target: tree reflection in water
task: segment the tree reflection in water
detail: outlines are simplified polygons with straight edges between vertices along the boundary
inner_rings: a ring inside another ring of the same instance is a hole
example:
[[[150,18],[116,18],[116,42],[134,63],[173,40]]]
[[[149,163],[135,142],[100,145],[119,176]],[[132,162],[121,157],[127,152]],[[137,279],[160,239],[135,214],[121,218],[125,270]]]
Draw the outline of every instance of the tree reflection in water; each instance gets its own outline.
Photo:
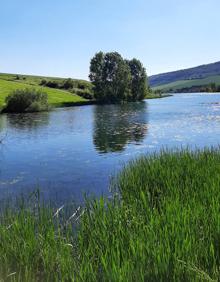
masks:
[[[119,105],[99,105],[95,107],[94,112],[94,125],[93,140],[95,147],[100,153],[104,153],[122,151],[125,149],[126,144],[131,143],[141,143],[145,137],[147,133],[147,127],[148,123],[147,118],[147,102],[137,102],[135,103],[130,103]]]
[[[29,131],[33,131],[41,127],[48,125],[50,112],[40,112],[38,113],[17,114],[7,114],[7,122],[9,123],[10,127],[17,129],[15,130]]]

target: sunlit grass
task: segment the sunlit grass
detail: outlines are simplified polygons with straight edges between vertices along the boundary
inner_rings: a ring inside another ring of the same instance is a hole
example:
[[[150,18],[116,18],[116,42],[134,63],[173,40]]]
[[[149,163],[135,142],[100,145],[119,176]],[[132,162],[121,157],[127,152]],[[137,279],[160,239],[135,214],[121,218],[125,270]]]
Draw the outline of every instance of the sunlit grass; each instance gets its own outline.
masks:
[[[198,79],[179,80],[174,82],[169,83],[153,87],[154,90],[159,90],[168,91],[171,89],[175,90],[179,89],[188,88],[195,86],[206,86],[210,84],[211,83],[215,83],[218,87],[220,84],[220,75],[216,75],[214,76],[209,76],[204,78]]]
[[[40,89],[47,93],[48,95],[48,101],[51,106],[53,106],[57,107],[67,105],[71,105],[75,103],[82,103],[87,101],[87,100],[81,97],[66,91],[62,90],[54,89],[46,87],[35,86],[36,90]],[[13,91],[19,89],[33,88],[33,86],[29,84],[22,82],[7,81],[7,80],[0,79],[0,108],[4,106],[5,102],[5,98]]]
[[[16,281],[92,281],[218,281],[220,273],[220,149],[207,149],[193,152],[187,150],[173,152],[164,151],[157,155],[152,155],[135,160],[125,167],[114,180],[112,184],[113,193],[111,199],[101,199],[90,201],[74,215],[74,210],[67,215],[64,208],[57,213],[55,209],[36,205],[28,208],[24,205],[16,212],[10,207],[3,209],[0,228],[0,272],[4,280],[8,275]]]

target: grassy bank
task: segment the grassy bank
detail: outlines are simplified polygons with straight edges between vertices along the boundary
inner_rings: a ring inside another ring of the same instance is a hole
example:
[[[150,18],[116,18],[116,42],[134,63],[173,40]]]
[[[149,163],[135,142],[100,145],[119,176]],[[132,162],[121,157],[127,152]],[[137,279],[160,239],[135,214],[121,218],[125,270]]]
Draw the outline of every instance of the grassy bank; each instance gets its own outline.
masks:
[[[71,106],[75,104],[81,104],[88,103],[88,100],[85,99],[77,95],[64,90],[50,88],[48,87],[35,86],[35,89],[41,89],[48,94],[48,101],[51,106],[56,107],[67,106]],[[22,82],[18,82],[5,80],[0,78],[0,108],[4,107],[5,99],[13,90],[20,89],[33,88],[33,85],[26,83]]]
[[[157,93],[149,93],[146,97],[146,99],[158,99],[162,98],[171,97],[172,95],[171,94]]]
[[[0,230],[0,277],[9,281],[156,281],[218,281],[220,273],[220,151],[212,149],[203,151],[189,152],[190,151],[165,152],[136,160],[127,165],[113,182],[114,193],[111,200],[100,199],[88,202],[85,208],[79,210],[71,216],[64,212],[65,208],[57,211],[52,208],[35,205],[23,205],[15,212],[9,204],[2,212]]]
[[[63,107],[95,104],[97,103],[94,98],[95,97],[91,98],[92,94],[92,84],[88,81],[77,79],[70,79],[70,83],[72,86],[68,89],[64,89],[65,82],[68,82],[68,79],[54,77],[34,76],[30,75],[14,74],[8,74],[0,73],[0,111],[5,105],[5,99],[12,91],[30,88],[31,89],[41,90],[46,93],[47,92],[49,105],[53,107]],[[151,99],[162,98],[167,97],[172,95],[149,92],[145,99]],[[50,87],[47,87],[47,83],[50,83]]]

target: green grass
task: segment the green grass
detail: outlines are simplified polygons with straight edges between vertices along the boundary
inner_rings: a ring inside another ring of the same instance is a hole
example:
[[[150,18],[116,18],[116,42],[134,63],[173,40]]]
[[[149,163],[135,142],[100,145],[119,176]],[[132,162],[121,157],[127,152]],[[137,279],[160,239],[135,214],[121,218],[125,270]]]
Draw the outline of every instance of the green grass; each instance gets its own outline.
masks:
[[[144,98],[147,99],[157,99],[164,98],[172,96],[173,95],[168,94],[160,93],[162,94],[158,93],[148,93],[146,97]]]
[[[0,79],[4,79],[5,80],[18,82],[22,83],[26,83],[34,86],[37,85],[41,84],[40,83],[43,79],[52,81],[61,82],[64,80],[65,80],[65,78],[55,77],[37,76],[32,75],[16,74],[12,74],[0,73]],[[73,79],[73,81],[85,83],[90,84],[88,81],[84,80],[77,79]],[[20,77],[19,78],[19,79],[16,78]]]
[[[9,204],[7,208],[2,208],[0,231],[0,277],[9,281],[136,281],[218,281],[220,273],[220,149],[207,149],[193,152],[187,150],[177,151],[163,151],[159,154],[140,158],[129,163],[112,182],[112,199],[101,199],[88,202],[83,213],[79,212],[70,219],[62,210],[54,217],[55,210],[37,205],[28,208],[24,205],[16,211]]]
[[[166,84],[161,85],[156,87],[153,87],[153,90],[159,90],[168,91],[171,89],[176,90],[184,88],[189,88],[193,86],[203,86],[207,85],[211,83],[216,83],[217,86],[220,86],[220,76],[212,76],[202,79],[184,80],[182,80]]]
[[[76,95],[63,90],[54,89],[46,87],[35,86],[36,89],[41,89],[48,94],[48,101],[51,106],[57,107],[67,105],[72,105],[75,103],[82,103],[87,102],[87,100]],[[5,100],[5,99],[12,91],[17,89],[32,88],[33,86],[29,84],[22,82],[24,81],[20,82],[11,81],[3,79],[0,79],[0,108],[4,106]]]

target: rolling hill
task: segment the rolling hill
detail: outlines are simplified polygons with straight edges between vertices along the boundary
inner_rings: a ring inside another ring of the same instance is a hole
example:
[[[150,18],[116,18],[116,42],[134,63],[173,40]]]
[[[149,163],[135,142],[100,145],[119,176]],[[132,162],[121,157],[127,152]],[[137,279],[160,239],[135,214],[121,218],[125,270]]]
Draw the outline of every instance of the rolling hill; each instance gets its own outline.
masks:
[[[220,85],[220,61],[215,63],[209,64],[187,69],[171,72],[155,75],[149,77],[150,86],[154,89],[165,91],[170,90],[174,91],[178,91],[178,89],[184,89],[188,88],[193,87],[205,86],[211,83],[215,83],[217,86]]]
[[[218,86],[220,86],[220,74],[218,77],[218,75],[216,76],[211,76],[201,79],[184,80],[180,80],[173,82],[157,86],[153,87],[153,89],[159,90],[168,91],[172,89],[172,91],[178,91],[178,90],[190,88],[195,87],[206,86],[210,84],[210,83],[214,83]]]
[[[36,76],[22,75],[10,74],[6,74],[0,73],[0,108],[4,107],[5,99],[13,90],[19,89],[30,88],[35,87],[33,88],[42,89],[48,94],[48,101],[50,105],[55,107],[68,106],[79,104],[84,104],[88,103],[88,100],[75,94],[65,90],[47,87],[39,85],[42,79],[57,81],[63,81],[63,78],[56,78]],[[74,80],[78,82],[82,80]]]

